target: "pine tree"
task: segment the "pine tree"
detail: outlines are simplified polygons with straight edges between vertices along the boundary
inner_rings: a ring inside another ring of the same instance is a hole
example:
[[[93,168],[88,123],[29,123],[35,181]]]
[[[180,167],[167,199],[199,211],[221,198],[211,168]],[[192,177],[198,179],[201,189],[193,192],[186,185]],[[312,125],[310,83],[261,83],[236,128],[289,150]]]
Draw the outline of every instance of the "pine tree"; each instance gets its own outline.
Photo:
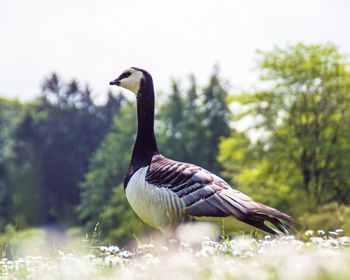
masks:
[[[160,149],[163,153],[167,157],[182,161],[184,161],[186,157],[186,152],[183,139],[185,135],[184,128],[185,119],[184,116],[184,102],[183,97],[179,88],[179,83],[172,79],[171,92],[167,100],[160,110],[158,118],[161,120],[163,129],[162,128],[161,134],[157,137],[159,144]]]
[[[227,99],[228,96],[227,87],[220,79],[219,74],[219,67],[215,66],[212,74],[210,78],[208,86],[203,89],[203,118],[201,124],[205,133],[204,137],[201,141],[202,146],[206,148],[201,150],[205,160],[204,167],[215,173],[218,173],[223,169],[217,160],[218,154],[218,146],[221,138],[229,136],[230,132],[229,123],[229,111]]]
[[[30,105],[26,113],[17,126],[14,135],[16,143],[15,150],[16,168],[21,171],[13,180],[17,198],[13,200],[13,213],[24,213],[24,219],[28,225],[39,225],[44,223],[59,222],[67,225],[76,224],[76,216],[74,210],[79,201],[79,190],[78,185],[83,179],[84,174],[88,169],[89,159],[102,140],[109,129],[112,119],[108,107],[114,106],[114,112],[118,113],[123,97],[110,99],[106,106],[97,106],[92,102],[91,91],[88,86],[80,87],[78,82],[73,80],[68,83],[62,82],[57,74],[52,74],[44,83],[42,87],[43,91],[40,99]],[[29,211],[23,211],[26,207],[40,214],[34,214]],[[27,192],[35,190],[32,198]]]

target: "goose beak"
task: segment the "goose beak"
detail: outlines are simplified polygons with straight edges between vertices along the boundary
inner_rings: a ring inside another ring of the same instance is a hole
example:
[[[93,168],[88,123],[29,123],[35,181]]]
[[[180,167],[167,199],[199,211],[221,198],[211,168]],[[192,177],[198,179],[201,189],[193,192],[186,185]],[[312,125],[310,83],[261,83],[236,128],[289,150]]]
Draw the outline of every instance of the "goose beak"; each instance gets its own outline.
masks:
[[[115,85],[119,86],[120,85],[120,81],[117,79],[114,80],[109,83],[111,85]]]

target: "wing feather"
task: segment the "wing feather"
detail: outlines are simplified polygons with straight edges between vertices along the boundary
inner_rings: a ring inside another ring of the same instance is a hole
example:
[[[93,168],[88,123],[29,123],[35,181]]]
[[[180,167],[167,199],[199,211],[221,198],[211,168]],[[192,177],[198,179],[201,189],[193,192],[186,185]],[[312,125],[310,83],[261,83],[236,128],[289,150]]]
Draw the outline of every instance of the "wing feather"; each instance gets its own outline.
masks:
[[[176,194],[183,202],[185,206],[184,212],[187,216],[202,217],[200,216],[221,217],[234,216],[239,220],[263,230],[272,234],[287,233],[292,228],[287,224],[279,220],[281,219],[294,224],[294,220],[291,217],[275,209],[256,202],[248,196],[229,186],[224,180],[202,168],[194,165],[170,160],[160,155],[156,155],[153,159],[146,176],[146,180],[153,185],[167,188]],[[264,223],[269,222],[277,228],[277,230]]]

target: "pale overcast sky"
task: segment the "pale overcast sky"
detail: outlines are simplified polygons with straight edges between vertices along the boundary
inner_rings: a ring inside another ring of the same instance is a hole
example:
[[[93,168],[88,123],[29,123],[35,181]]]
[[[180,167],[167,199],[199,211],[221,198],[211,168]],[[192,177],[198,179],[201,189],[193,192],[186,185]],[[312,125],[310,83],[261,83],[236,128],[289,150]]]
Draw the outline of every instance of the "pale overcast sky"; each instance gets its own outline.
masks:
[[[65,80],[76,78],[82,83],[88,82],[94,92],[101,96],[110,88],[108,82],[116,77],[121,71],[130,66],[137,66],[147,69],[153,76],[157,90],[169,89],[170,77],[185,79],[190,73],[194,73],[202,84],[206,81],[215,63],[220,64],[222,76],[236,88],[248,88],[257,83],[257,72],[253,70],[257,56],[255,49],[270,50],[276,45],[284,47],[287,43],[303,42],[308,43],[320,43],[328,41],[335,43],[343,54],[350,54],[350,0],[300,0],[285,1],[277,0],[239,0],[178,0],[174,1],[156,0],[101,0],[97,1],[81,0],[62,0],[58,1],[40,0],[0,0],[0,97],[18,97],[23,100],[29,100],[38,95],[44,77],[55,71]]]

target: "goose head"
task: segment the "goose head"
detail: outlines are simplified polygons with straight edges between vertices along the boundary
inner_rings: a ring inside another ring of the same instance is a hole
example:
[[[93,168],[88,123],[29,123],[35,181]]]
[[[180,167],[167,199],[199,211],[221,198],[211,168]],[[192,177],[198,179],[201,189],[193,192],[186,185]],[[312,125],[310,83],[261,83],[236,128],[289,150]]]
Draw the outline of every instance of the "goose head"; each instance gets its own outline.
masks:
[[[142,81],[147,79],[148,76],[151,76],[144,70],[139,68],[133,67],[129,68],[122,72],[122,73],[118,78],[110,82],[110,85],[116,85],[124,88],[130,90],[136,94],[137,94],[141,86]]]

